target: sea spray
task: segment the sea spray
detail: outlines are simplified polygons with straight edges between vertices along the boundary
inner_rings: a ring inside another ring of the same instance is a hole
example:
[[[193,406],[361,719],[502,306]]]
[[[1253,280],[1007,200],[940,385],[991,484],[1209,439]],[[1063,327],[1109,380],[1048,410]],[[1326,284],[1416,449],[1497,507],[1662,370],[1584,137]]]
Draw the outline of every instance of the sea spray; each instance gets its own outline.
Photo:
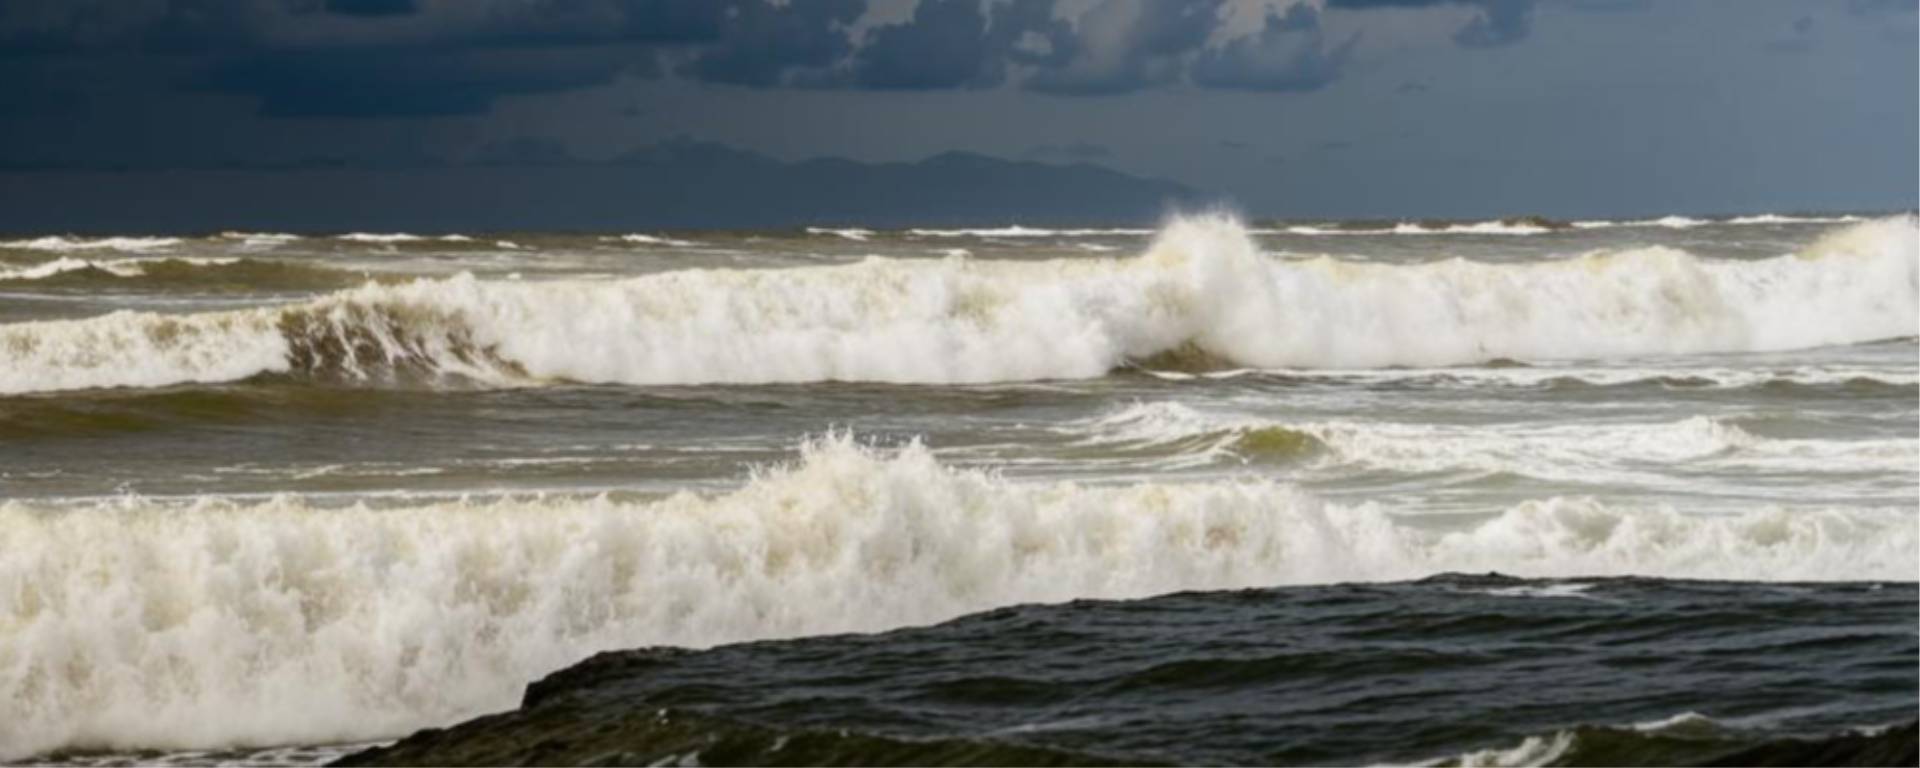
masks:
[[[123,499],[79,505],[12,501],[0,510],[0,683],[10,716],[0,720],[0,757],[14,758],[68,748],[196,748],[370,740],[513,705],[525,682],[599,650],[666,644],[693,646],[929,623],[996,606],[1086,598],[1134,598],[1174,591],[1414,578],[1444,571],[1500,571],[1524,576],[1633,575],[1771,580],[1910,579],[1919,552],[1912,510],[1765,509],[1716,518],[1567,497],[1527,502],[1452,532],[1404,524],[1379,506],[1340,507],[1271,481],[1107,484],[1013,483],[989,473],[944,467],[919,445],[879,452],[840,435],[807,444],[797,464],[764,472],[733,492],[628,502],[597,495],[472,499],[338,507],[287,496],[266,501]]]
[[[263,373],[349,372],[372,383],[395,379],[382,366],[508,385],[560,381],[646,385],[844,381],[971,383],[1095,377],[1126,363],[1186,348],[1235,367],[1364,368],[1784,350],[1913,336],[1920,307],[1920,254],[1913,217],[1852,224],[1794,255],[1748,261],[1707,259],[1667,247],[1602,251],[1540,264],[1494,264],[1461,259],[1410,265],[1359,264],[1328,258],[1284,260],[1264,255],[1239,223],[1219,216],[1172,221],[1141,257],[1040,261],[870,259],[850,265],[765,270],[693,269],[610,281],[487,282],[468,275],[396,285],[370,285],[283,307],[182,315],[123,312],[94,318],[0,325],[0,394],[236,380]],[[350,361],[300,354],[301,349],[352,352]]]

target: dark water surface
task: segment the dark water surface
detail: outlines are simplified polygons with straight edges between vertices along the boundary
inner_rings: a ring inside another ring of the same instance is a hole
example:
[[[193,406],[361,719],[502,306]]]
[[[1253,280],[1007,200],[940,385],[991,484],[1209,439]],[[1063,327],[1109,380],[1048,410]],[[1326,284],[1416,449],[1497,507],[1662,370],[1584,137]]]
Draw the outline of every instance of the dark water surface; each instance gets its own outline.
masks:
[[[1544,581],[1443,575],[1418,582],[1181,594],[1142,600],[1005,608],[922,629],[734,645],[700,652],[665,649],[607,654],[533,684],[521,709],[353,757],[347,762],[718,764],[898,763],[1399,764],[1430,761],[1547,764],[1696,764],[1787,736],[1824,737],[1865,724],[1897,725],[1913,717],[1920,644],[1913,627],[1919,598],[1912,584],[1755,584],[1630,579]]]

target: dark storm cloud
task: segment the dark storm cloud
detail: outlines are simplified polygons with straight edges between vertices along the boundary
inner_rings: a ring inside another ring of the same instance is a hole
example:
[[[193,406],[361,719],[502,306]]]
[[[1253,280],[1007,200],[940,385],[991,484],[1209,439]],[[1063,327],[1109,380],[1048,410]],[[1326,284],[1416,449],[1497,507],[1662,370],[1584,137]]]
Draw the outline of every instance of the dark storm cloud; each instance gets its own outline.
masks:
[[[66,80],[55,71],[76,54],[120,65],[106,80],[146,82],[142,90],[155,94],[172,90],[225,92],[257,97],[259,114],[272,117],[410,117],[483,113],[499,96],[571,89],[608,82],[621,73],[653,75],[659,49],[718,41],[728,8],[705,0],[462,0],[150,0],[146,2],[13,0],[0,7],[0,59],[26,63],[0,75],[0,90],[31,90],[34,84]],[[146,59],[189,63],[199,71],[182,78]]]
[[[1535,0],[1329,0],[1327,7],[1348,10],[1402,9],[1444,6],[1461,6],[1475,9],[1475,15],[1454,33],[1453,40],[1465,48],[1487,48],[1507,45],[1523,39],[1531,30]]]
[[[865,87],[918,89],[951,88],[979,82],[989,56],[986,16],[978,0],[921,0],[909,22],[880,27],[870,32],[854,63],[855,80]]]
[[[1054,0],[1011,0],[992,6],[992,24],[989,30],[990,49],[999,53],[1012,63],[1041,67],[1058,67],[1071,59],[1078,49],[1072,23],[1055,15]]]
[[[899,24],[881,26],[869,31],[853,62],[851,83],[859,87],[882,89],[925,89],[997,86],[1005,81],[1009,64],[1048,69],[1065,65],[1079,48],[1072,24],[1054,14],[1054,0],[1015,0],[982,4],[981,0],[921,0],[910,20]]]
[[[727,5],[728,22],[721,39],[678,70],[682,75],[709,82],[762,87],[788,84],[790,74],[832,65],[853,50],[845,29],[865,11],[865,0],[792,0],[781,7],[757,0],[745,0]]]
[[[1106,0],[1081,16],[1076,27],[1078,42],[1074,55],[1058,66],[1042,70],[1026,83],[1029,88],[1042,92],[1069,95],[1114,95],[1179,80],[1188,55],[1200,48],[1218,24],[1222,0]]]
[[[1271,13],[1265,27],[1231,40],[1209,42],[1224,22],[1223,0],[1101,0],[1070,17],[1057,0],[920,0],[906,20],[872,27],[857,39],[851,31],[869,8],[867,0],[375,0],[10,0],[0,5],[0,61],[28,62],[0,73],[0,114],[49,114],[83,104],[100,83],[56,73],[62,56],[92,57],[106,80],[143,93],[223,93],[249,97],[261,116],[276,118],[402,118],[485,114],[503,97],[605,85],[620,77],[674,76],[699,82],[742,87],[928,90],[1013,86],[1057,95],[1107,95],[1187,82],[1206,88],[1270,91],[1312,91],[1338,79],[1354,39],[1334,45],[1323,40],[1315,8],[1301,3]],[[1500,0],[1476,0],[1487,12],[1460,33],[1477,44],[1517,33]],[[153,56],[177,66],[152,67]]]
[[[1327,86],[1338,77],[1357,39],[1357,34],[1330,48],[1322,33],[1318,11],[1309,5],[1293,5],[1284,16],[1269,11],[1260,34],[1234,40],[1221,48],[1204,52],[1193,66],[1194,83],[1211,87],[1263,91],[1311,91]]]
[[[570,52],[561,56],[535,50],[485,52],[391,49],[347,51],[281,52],[227,58],[191,82],[199,88],[248,94],[259,97],[259,114],[268,117],[382,117],[472,115],[486,113],[496,98],[506,95],[555,91],[610,82],[619,72],[645,68],[652,60],[645,56],[631,59],[599,51]]]
[[[328,12],[346,15],[375,16],[413,13],[418,9],[414,0],[326,0],[325,7]]]
[[[503,141],[489,143],[478,148],[467,160],[469,165],[499,167],[548,167],[580,165],[584,162],[577,157],[562,143],[555,139],[544,137],[522,136]]]

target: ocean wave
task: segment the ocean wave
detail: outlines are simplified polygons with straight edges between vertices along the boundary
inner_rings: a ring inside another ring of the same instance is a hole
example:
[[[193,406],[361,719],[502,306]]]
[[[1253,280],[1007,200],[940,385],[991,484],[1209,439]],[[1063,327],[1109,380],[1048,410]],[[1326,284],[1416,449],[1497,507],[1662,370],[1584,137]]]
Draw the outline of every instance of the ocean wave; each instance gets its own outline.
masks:
[[[63,257],[54,260],[10,270],[0,270],[0,280],[41,280],[68,273],[89,271],[116,277],[136,277],[148,274],[149,270],[171,267],[198,267],[231,265],[242,261],[236,257],[180,257],[161,259],[137,259],[91,260]]]
[[[242,292],[334,289],[367,281],[368,277],[355,273],[293,262],[232,257],[156,257],[103,260],[91,260],[63,257],[50,261],[0,272],[0,282],[31,281],[32,286],[67,289],[101,286],[184,289],[206,291],[237,291]],[[6,354],[0,351],[0,359],[6,359]]]
[[[1680,388],[1736,389],[1784,385],[1910,387],[1920,385],[1920,371],[1883,366],[1806,364],[1778,367],[1664,367],[1549,365],[1494,365],[1474,367],[1359,369],[1297,369],[1216,368],[1191,371],[1138,366],[1140,373],[1167,380],[1262,378],[1307,381],[1322,380],[1369,384],[1417,384],[1431,386],[1504,387],[1614,387],[1652,384]]]
[[[1268,232],[1313,236],[1373,235],[1439,235],[1462,234],[1493,235],[1535,235],[1553,232],[1557,227],[1545,219],[1530,218],[1451,224],[1429,224],[1403,222],[1387,227],[1295,225]]]
[[[409,233],[369,233],[356,232],[337,235],[334,239],[351,242],[386,244],[413,243],[431,241],[458,243],[474,241],[472,237],[456,233],[437,236],[428,236]]]
[[[995,238],[1050,237],[1142,236],[1151,235],[1156,231],[1149,229],[1119,228],[1093,228],[1059,229],[1032,228],[1016,225],[1006,227],[961,229],[932,229],[920,228],[910,229],[906,232],[912,236],[945,238],[966,237]]]
[[[1513,747],[1484,749],[1422,763],[1426,766],[1462,768],[1520,766],[1665,764],[1672,765],[1752,765],[1839,764],[1884,765],[1903,764],[1911,754],[1915,725],[1902,723],[1844,729],[1808,738],[1793,738],[1748,729],[1695,712],[1685,712],[1662,720],[1616,726],[1584,725],[1526,738]]]
[[[1920,306],[1920,255],[1914,218],[1882,220],[1837,231],[1800,254],[1756,261],[1710,260],[1662,247],[1593,253],[1572,260],[1514,265],[1455,260],[1415,265],[1356,264],[1329,258],[1281,261],[1264,256],[1236,222],[1212,217],[1176,221],[1140,257],[1035,262],[871,259],[848,265],[767,270],[689,270],[612,281],[482,282],[469,275],[397,285],[372,285],[291,306],[187,315],[122,312],[95,318],[0,325],[0,393],[235,380],[265,373],[329,371],[379,381],[399,369],[518,385],[548,380],[627,384],[778,383],[848,380],[908,383],[961,383],[1096,377],[1125,364],[1172,354],[1235,368],[1368,368],[1796,349],[1914,336]]]
[[[691,241],[637,233],[633,233],[612,237],[602,238],[602,240],[647,245],[657,245],[673,247],[688,247],[698,245]]]
[[[736,491],[641,501],[571,496],[442,501],[387,508],[322,506],[289,496],[245,504],[215,499],[175,502],[129,497],[80,508],[10,500],[0,508],[0,690],[12,691],[8,717],[0,721],[0,759],[66,748],[178,748],[362,741],[513,705],[524,682],[599,650],[666,644],[689,646],[924,624],[996,606],[1088,598],[1133,598],[1184,590],[1405,579],[1450,571],[1542,576],[1636,575],[1753,580],[1911,580],[1920,545],[1912,511],[1765,509],[1711,518],[1562,497],[1522,503],[1472,528],[1444,531],[1406,524],[1372,504],[1347,509],[1269,482],[1141,483],[1127,485],[1025,484],[941,465],[920,445],[879,452],[841,436],[808,444],[797,464],[762,472]]]
[[[1635,227],[1639,228],[1654,227],[1673,229],[1689,229],[1713,223],[1709,220],[1673,215],[1653,219],[1635,220],[1593,220],[1572,222],[1573,227],[1579,229],[1599,229],[1621,227]]]
[[[806,227],[805,232],[812,235],[822,235],[835,236],[857,242],[865,242],[876,234],[873,230],[860,228],[838,228]]]
[[[299,235],[280,233],[254,233],[231,231],[227,231],[219,234],[217,238],[221,240],[238,241],[244,246],[251,247],[273,247],[293,242],[302,239]]]
[[[417,242],[429,239],[424,236],[407,233],[362,233],[356,232],[339,235],[335,239],[352,242],[387,243]]]
[[[1852,215],[1834,216],[1795,216],[1775,214],[1761,214],[1712,219],[1673,215],[1644,219],[1558,221],[1539,217],[1530,217],[1454,223],[1400,222],[1392,224],[1338,223],[1315,225],[1295,225],[1260,231],[1256,234],[1288,234],[1312,236],[1393,235],[1440,235],[1463,234],[1488,235],[1539,235],[1571,229],[1582,230],[1621,228],[1663,228],[1680,230],[1712,225],[1729,226],[1797,224],[1844,224],[1865,222],[1866,218]]]
[[[1852,215],[1832,216],[1794,216],[1775,214],[1760,214],[1718,219],[1705,219],[1673,215],[1649,219],[1619,220],[1592,220],[1571,222],[1571,226],[1577,229],[1646,228],[1689,229],[1711,225],[1737,225],[1818,224],[1840,224],[1865,222],[1866,218]]]
[[[1716,468],[1757,467],[1817,473],[1876,472],[1911,473],[1920,469],[1920,441],[1911,438],[1836,440],[1767,438],[1753,434],[1733,420],[1696,416],[1673,421],[1537,425],[1444,425],[1344,420],[1281,422],[1247,416],[1205,413],[1176,402],[1133,403],[1104,416],[1065,424],[1058,429],[1079,438],[1082,445],[1134,446],[1177,449],[1167,461],[1175,465],[1198,464],[1225,458],[1252,460],[1299,460],[1326,456],[1336,461],[1401,472],[1467,471],[1517,474],[1555,480],[1632,482],[1641,473],[1632,464],[1670,466],[1687,462]]]
[[[94,250],[110,250],[134,252],[145,252],[170,248],[183,242],[178,238],[168,237],[112,237],[88,239],[59,236],[49,236],[24,240],[0,241],[0,249],[10,249],[63,252]]]
[[[142,273],[136,262],[130,260],[114,261],[95,261],[65,257],[49,261],[30,266],[7,270],[0,270],[0,281],[31,280],[38,280],[69,272],[84,270],[94,270],[121,277],[138,275]]]
[[[1736,225],[1806,224],[1855,223],[1865,221],[1864,217],[1852,215],[1832,216],[1797,216],[1774,214],[1760,214],[1758,215],[1738,216],[1726,220],[1720,223]]]

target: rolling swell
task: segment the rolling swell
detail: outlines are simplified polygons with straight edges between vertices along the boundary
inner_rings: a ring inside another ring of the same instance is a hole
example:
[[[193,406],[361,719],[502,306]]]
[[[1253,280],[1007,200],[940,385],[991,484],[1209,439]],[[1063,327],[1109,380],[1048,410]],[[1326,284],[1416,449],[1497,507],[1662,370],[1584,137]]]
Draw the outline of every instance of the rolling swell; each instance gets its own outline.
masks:
[[[1642,462],[1671,467],[1688,464],[1783,468],[1815,472],[1867,472],[1910,473],[1920,462],[1920,446],[1911,437],[1835,440],[1772,438],[1753,433],[1738,419],[1692,416],[1673,421],[1539,426],[1435,425],[1358,419],[1280,423],[1259,417],[1205,412],[1172,401],[1131,404],[1101,416],[1065,423],[1057,431],[1078,437],[1077,445],[1126,449],[1171,448],[1183,455],[1239,458],[1250,461],[1281,461],[1329,456],[1345,462],[1404,472],[1482,471],[1519,473],[1538,477],[1572,479],[1618,473],[1620,462]]]
[[[1091,598],[1127,599],[1183,590],[1406,579],[1447,571],[1504,571],[1539,577],[1622,574],[1761,580],[1909,579],[1920,546],[1910,510],[1762,510],[1715,518],[1557,497],[1520,504],[1475,526],[1443,532],[1406,524],[1374,505],[1341,507],[1273,482],[1025,484],[939,465],[923,447],[878,453],[837,437],[807,446],[798,465],[763,473],[735,492],[706,496],[683,493],[648,503],[568,495],[334,507],[290,497],[252,503],[125,498],[76,506],[14,501],[0,508],[0,681],[15,715],[0,722],[0,758],[115,747],[194,749],[375,740],[509,706],[522,683],[599,650],[653,645],[694,646],[928,623],[1003,605]]]
[[[528,686],[519,708],[348,757],[344,764],[971,764],[1108,762],[1158,764],[1407,764],[1477,765],[1912,764],[1912,667],[1920,657],[1910,627],[1917,602],[1912,584],[1774,585],[1632,579],[1552,581],[1446,574],[1415,582],[1173,594],[1136,601],[1017,606],[940,624],[867,636],[823,636],[690,651],[658,648],[601,654]],[[1862,735],[1855,727],[1899,723]],[[1716,720],[1699,711],[1739,713]]]
[[[64,257],[0,271],[0,284],[12,289],[191,290],[209,292],[261,292],[336,289],[364,283],[370,278],[360,273],[277,260],[246,258],[136,258],[97,260]]]
[[[1868,222],[1837,231],[1800,254],[1759,261],[1713,261],[1664,247],[1602,252],[1558,262],[1505,266],[1461,260],[1397,266],[1346,263],[1328,258],[1286,262],[1262,255],[1240,225],[1218,217],[1177,220],[1137,259],[1038,262],[904,261],[875,258],[848,266],[769,270],[690,270],[608,282],[492,283],[466,277],[355,289],[289,307],[179,316],[138,313],[0,326],[0,393],[230,381],[263,373],[312,372],[381,381],[390,369],[505,384],[553,380],[633,384],[836,382],[961,383],[1097,377],[1127,362],[1165,356],[1248,367],[1361,368],[1790,349],[1910,337],[1920,308],[1920,259],[1913,218]]]

